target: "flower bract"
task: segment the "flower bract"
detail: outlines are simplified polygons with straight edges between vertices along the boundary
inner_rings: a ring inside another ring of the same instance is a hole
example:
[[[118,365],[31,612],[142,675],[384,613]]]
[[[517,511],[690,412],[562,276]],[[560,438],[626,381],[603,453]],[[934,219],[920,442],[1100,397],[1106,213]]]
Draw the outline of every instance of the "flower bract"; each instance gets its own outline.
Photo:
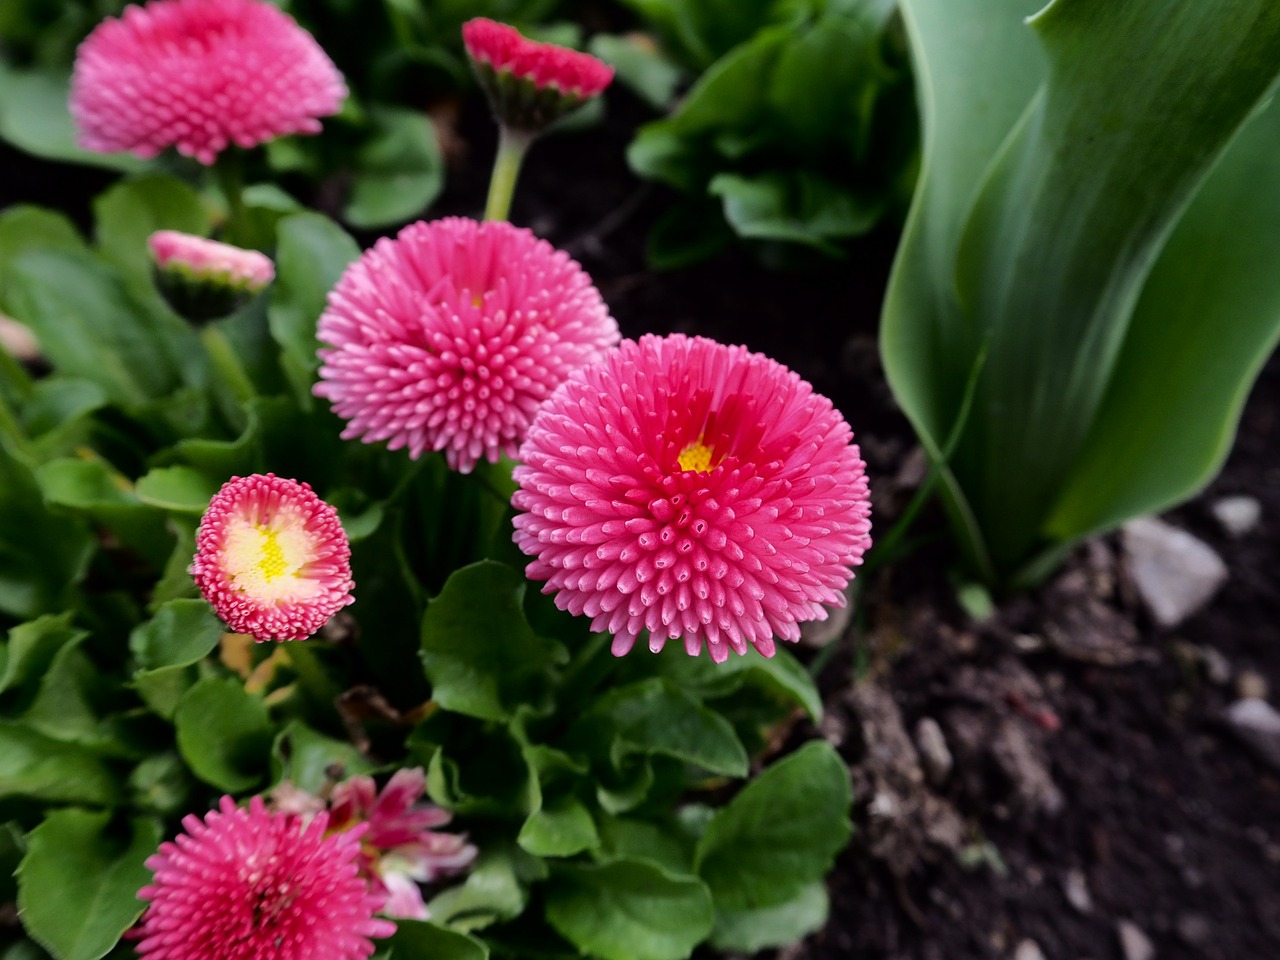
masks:
[[[362,829],[326,834],[327,814],[321,813],[308,824],[292,814],[267,812],[261,798],[253,797],[247,809],[238,808],[230,797],[223,797],[218,807],[202,819],[192,814],[183,819],[184,832],[165,844],[145,862],[155,879],[137,895],[150,903],[143,915],[137,951],[144,960],[362,960],[374,951],[370,938],[388,937],[396,930],[393,922],[372,916],[381,902],[359,875],[357,864]]]
[[[170,147],[209,165],[230,143],[247,148],[286,134],[319,132],[319,117],[336,114],[347,93],[341,74],[309,33],[277,7],[263,0],[152,0],[144,6],[130,5],[120,17],[103,20],[78,48],[69,104],[81,147],[98,152],[128,151],[149,158]]]
[[[406,448],[413,459],[428,451],[442,451],[452,469],[468,473],[480,459],[496,462],[504,454],[513,456],[539,406],[574,369],[598,358],[619,339],[617,326],[587,274],[573,260],[527,230],[504,222],[449,218],[406,226],[395,239],[383,238],[348,268],[331,293],[318,327],[322,365],[314,393],[330,401],[336,414],[348,421],[342,437],[387,442],[390,449]]]
[[[591,55],[553,44],[534,41],[524,37],[513,27],[484,18],[476,18],[465,23],[462,30],[465,46],[478,79],[500,122],[513,129],[536,132],[604,91],[613,79],[614,69]]]
[[[198,323],[229,315],[274,280],[274,266],[270,258],[259,252],[172,230],[160,230],[151,234],[148,241],[159,289],[177,313],[190,321]]]
[[[800,622],[827,617],[827,606],[844,603],[843,591],[870,544],[870,507],[864,466],[845,419],[802,378],[770,358],[703,338],[676,335],[628,341],[602,361],[576,372],[547,402],[531,426],[515,472],[516,544],[533,559],[526,571],[564,610],[591,617],[593,630],[612,632],[614,654],[627,653],[644,630],[655,652],[669,639],[681,638],[689,654],[697,655],[705,644],[717,662],[752,645],[764,655],[773,655],[775,638],[798,640]]]
[[[231,629],[261,640],[304,640],[323,626],[337,611],[353,601],[349,543],[334,508],[319,498],[306,483],[265,474],[231,478],[211,501],[197,531],[197,552],[190,569],[200,590]]]

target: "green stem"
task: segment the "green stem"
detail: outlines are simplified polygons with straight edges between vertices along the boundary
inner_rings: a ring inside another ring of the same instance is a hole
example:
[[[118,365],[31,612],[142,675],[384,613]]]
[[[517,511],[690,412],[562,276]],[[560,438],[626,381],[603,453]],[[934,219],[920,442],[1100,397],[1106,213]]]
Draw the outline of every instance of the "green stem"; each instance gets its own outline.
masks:
[[[220,377],[231,390],[237,401],[243,405],[255,398],[257,394],[252,382],[243,366],[221,328],[211,324],[200,329],[200,338],[216,374]]]
[[[484,216],[485,220],[504,220],[508,218],[516,184],[523,159],[533,138],[530,134],[512,131],[504,125],[500,127],[499,139]]]
[[[247,245],[247,237],[249,232],[248,209],[244,201],[244,186],[241,154],[238,150],[230,149],[225,151],[219,156],[214,168],[218,186],[227,203],[228,215],[221,232],[223,241],[237,245]]]

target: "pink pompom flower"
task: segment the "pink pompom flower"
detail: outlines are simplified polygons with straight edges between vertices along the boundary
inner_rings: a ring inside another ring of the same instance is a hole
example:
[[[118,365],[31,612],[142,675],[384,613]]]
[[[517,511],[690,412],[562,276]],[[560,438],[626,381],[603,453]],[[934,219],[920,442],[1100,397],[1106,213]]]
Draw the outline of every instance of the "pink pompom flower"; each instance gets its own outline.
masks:
[[[484,18],[475,18],[462,25],[463,40],[477,77],[501,123],[514,129],[535,132],[604,91],[613,79],[615,70],[591,55],[553,44],[537,42],[524,37],[513,27]]]
[[[339,72],[311,35],[285,13],[265,0],[152,0],[143,6],[127,6],[121,17],[104,20],[79,46],[72,77],[70,105],[81,147],[97,152],[128,151],[147,158],[171,147],[208,165],[231,143],[246,148],[291,133],[318,133],[320,117],[335,114],[348,93]]]
[[[422,768],[398,769],[379,792],[371,776],[354,776],[336,785],[330,799],[330,830],[345,830],[359,824],[367,824],[361,847],[361,873],[369,879],[373,891],[385,898],[381,910],[385,915],[413,919],[429,918],[419,885],[465,870],[478,853],[463,836],[437,830],[452,820],[449,811],[421,802],[426,785]]]
[[[190,570],[203,596],[233,631],[253,636],[257,640],[302,640],[312,635],[343,607],[353,602],[349,544],[335,509],[318,497],[308,484],[267,474],[231,478],[211,500],[197,531],[197,552]]]
[[[496,463],[503,453],[513,456],[539,406],[573,370],[602,356],[619,338],[618,328],[588,276],[576,262],[527,230],[504,222],[450,218],[408,225],[394,239],[383,238],[347,269],[332,291],[318,325],[318,339],[331,346],[318,350],[322,364],[313,393],[330,401],[336,414],[348,421],[341,437],[387,442],[390,449],[406,448],[413,459],[430,450],[443,451],[450,468],[467,474],[481,458]]]
[[[361,960],[373,952],[372,938],[384,938],[396,932],[394,922],[373,917],[381,902],[357,872],[361,829],[326,834],[328,815],[321,813],[309,823],[289,814],[268,812],[260,798],[254,797],[245,811],[226,796],[202,819],[191,814],[183,820],[184,833],[165,843],[146,862],[155,879],[137,895],[150,903],[142,916],[138,952],[144,960]]]
[[[705,643],[717,663],[752,644],[764,656],[773,655],[775,638],[797,641],[800,622],[827,617],[826,605],[842,605],[844,590],[870,544],[870,507],[865,467],[848,425],[831,403],[797,375],[768,357],[705,339],[676,335],[628,341],[603,361],[574,373],[541,408],[518,455],[525,462],[515,470],[515,542],[532,560],[526,571],[562,609],[592,618],[592,629],[614,634],[613,654],[626,654],[644,630],[655,653],[670,639],[682,638],[688,654],[699,655]]]

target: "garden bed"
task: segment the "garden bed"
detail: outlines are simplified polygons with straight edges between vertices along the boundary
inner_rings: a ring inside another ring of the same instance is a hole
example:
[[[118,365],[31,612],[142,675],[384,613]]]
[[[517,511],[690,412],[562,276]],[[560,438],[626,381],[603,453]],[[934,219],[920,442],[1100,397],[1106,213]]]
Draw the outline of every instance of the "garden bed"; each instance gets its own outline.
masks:
[[[1007,601],[987,620],[975,623],[960,609],[947,575],[952,560],[936,542],[867,579],[857,614],[820,673],[827,711],[820,730],[850,763],[855,778],[855,837],[831,876],[832,912],[827,928],[779,958],[943,958],[1247,958],[1273,955],[1280,944],[1280,778],[1234,736],[1222,713],[1235,698],[1280,686],[1276,519],[1280,514],[1280,366],[1273,361],[1255,388],[1227,469],[1203,496],[1172,514],[1171,520],[1205,540],[1225,559],[1231,576],[1209,606],[1177,628],[1156,628],[1134,594],[1117,536],[1078,549],[1064,573],[1032,595]],[[879,306],[896,238],[890,227],[857,243],[846,262],[816,263],[804,272],[771,272],[741,248],[677,272],[656,272],[644,264],[644,236],[669,197],[633,178],[622,156],[644,109],[623,90],[615,90],[604,127],[541,141],[529,157],[512,217],[578,258],[596,282],[626,336],[681,331],[746,345],[786,363],[836,402],[856,431],[872,480],[876,530],[885,531],[910,485],[914,438],[885,385],[875,348]],[[479,213],[494,135],[479,97],[465,104],[448,191],[430,215]],[[86,224],[88,200],[109,178],[86,170],[71,190],[47,174],[51,169],[5,153],[9,199],[59,205]],[[932,779],[920,768],[910,736],[925,717],[939,723],[955,765]],[[1209,507],[1226,494],[1251,496],[1261,504],[1261,523],[1240,537],[1227,535]],[[1073,623],[1074,644],[1054,643],[1065,622]],[[926,513],[920,532],[940,531],[942,519]]]

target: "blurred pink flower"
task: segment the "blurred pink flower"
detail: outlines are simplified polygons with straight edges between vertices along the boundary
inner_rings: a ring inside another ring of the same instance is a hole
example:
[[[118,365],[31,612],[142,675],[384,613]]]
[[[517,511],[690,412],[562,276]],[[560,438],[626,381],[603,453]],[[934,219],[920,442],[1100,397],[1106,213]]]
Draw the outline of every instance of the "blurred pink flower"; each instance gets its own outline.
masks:
[[[592,618],[592,629],[614,633],[613,653],[626,654],[645,629],[654,652],[668,639],[682,638],[688,654],[697,655],[705,643],[716,662],[751,645],[766,657],[774,653],[774,638],[797,641],[800,622],[827,617],[826,605],[843,605],[843,590],[870,544],[870,508],[865,468],[849,427],[833,405],[793,372],[767,357],[705,339],[675,335],[627,341],[604,361],[576,372],[546,403],[530,428],[515,471],[516,544],[533,559],[526,571],[562,609]]]
[[[465,869],[473,861],[477,850],[462,836],[435,830],[451,821],[451,814],[441,808],[419,802],[425,793],[425,777],[421,768],[399,769],[379,792],[371,776],[355,776],[335,786],[330,801],[330,831],[345,830],[362,823],[369,827],[362,840],[361,871],[370,881],[373,890],[384,898],[383,912],[390,916],[424,920],[428,916],[419,885]]]
[[[107,18],[83,41],[78,50],[71,85],[70,110],[78,128],[78,144],[95,152],[127,151],[149,158],[172,146],[208,165],[231,143],[247,148],[290,133],[318,133],[320,117],[336,113],[347,93],[341,74],[313,38],[286,13],[264,0],[152,0],[144,6],[129,5],[120,18]]]
[[[274,279],[274,264],[266,255],[209,239],[172,230],[160,230],[151,234],[148,243],[153,261],[158,268],[178,271],[191,278],[217,281],[252,292],[258,292]]]
[[[212,499],[197,530],[197,552],[190,570],[204,597],[233,631],[251,635],[257,640],[299,640],[311,636],[341,608],[353,602],[349,544],[335,509],[317,496],[308,484],[267,474],[231,478]]]
[[[317,327],[322,364],[313,393],[330,401],[336,414],[348,421],[342,438],[387,442],[390,449],[406,448],[413,459],[428,451],[443,451],[449,466],[466,474],[481,458],[495,463],[504,453],[513,456],[540,404],[573,370],[602,356],[619,338],[617,326],[587,274],[572,259],[529,231],[506,222],[448,218],[406,226],[395,239],[383,238],[347,269],[333,290]]]
[[[484,18],[475,18],[464,24],[462,30],[464,44],[473,62],[487,65],[497,72],[508,72],[517,78],[531,81],[537,88],[552,86],[580,101],[599,95],[612,82],[614,70],[594,56],[553,44],[534,41],[524,37],[513,27]]]
[[[142,916],[138,952],[144,960],[361,960],[373,953],[372,937],[383,938],[395,932],[394,922],[373,917],[381,902],[357,872],[361,829],[326,835],[328,815],[321,813],[308,824],[293,815],[267,812],[261,798],[253,797],[247,810],[238,808],[230,797],[226,797],[202,819],[190,814],[183,821],[184,832],[145,861],[155,879],[137,895],[150,903]]]

